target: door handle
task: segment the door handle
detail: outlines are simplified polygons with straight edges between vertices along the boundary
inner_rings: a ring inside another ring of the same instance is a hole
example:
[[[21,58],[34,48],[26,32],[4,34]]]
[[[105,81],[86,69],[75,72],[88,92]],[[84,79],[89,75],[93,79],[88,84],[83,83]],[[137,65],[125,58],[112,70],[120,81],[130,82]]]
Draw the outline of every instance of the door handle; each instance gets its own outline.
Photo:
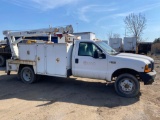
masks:
[[[77,57],[75,60],[75,64],[76,62],[78,65],[79,59]]]

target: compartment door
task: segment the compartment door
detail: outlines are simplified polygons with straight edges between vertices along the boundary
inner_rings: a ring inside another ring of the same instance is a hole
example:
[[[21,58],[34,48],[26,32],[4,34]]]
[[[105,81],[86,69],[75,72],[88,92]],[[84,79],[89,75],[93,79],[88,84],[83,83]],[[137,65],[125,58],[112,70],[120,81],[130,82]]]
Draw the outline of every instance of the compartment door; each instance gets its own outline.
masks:
[[[37,66],[36,64],[37,69],[37,73],[39,74],[43,74],[44,76],[45,72],[45,44],[37,44],[36,46],[37,58],[36,56]]]
[[[66,44],[60,43],[59,44],[55,44],[47,45],[46,48],[46,71],[47,75],[56,76],[62,77],[66,77],[67,75],[67,48]]]

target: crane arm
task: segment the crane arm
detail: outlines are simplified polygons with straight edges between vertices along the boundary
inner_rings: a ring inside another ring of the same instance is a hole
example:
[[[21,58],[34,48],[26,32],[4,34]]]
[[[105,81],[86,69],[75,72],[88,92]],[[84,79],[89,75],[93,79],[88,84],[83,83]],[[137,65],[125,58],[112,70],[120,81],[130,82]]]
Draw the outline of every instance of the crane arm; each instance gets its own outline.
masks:
[[[21,38],[26,37],[30,37],[37,36],[48,35],[48,40],[51,41],[51,35],[62,34],[62,35],[65,34],[69,34],[73,33],[73,30],[72,25],[68,25],[65,27],[58,27],[50,28],[38,29],[34,30],[26,31],[13,32],[8,30],[4,31],[3,30],[3,35],[4,35],[8,38],[12,54],[12,59],[18,59],[19,57],[18,47],[17,44],[22,40],[24,40]],[[17,42],[15,39],[15,37],[20,37]]]
[[[67,25],[66,27],[60,27],[50,28],[38,29],[34,30],[26,31],[12,32],[8,30],[4,31],[3,32],[4,35],[6,36],[10,35],[8,36],[22,37],[26,36],[24,37],[37,36],[49,34],[62,34],[69,33],[73,33],[73,29],[71,25]]]

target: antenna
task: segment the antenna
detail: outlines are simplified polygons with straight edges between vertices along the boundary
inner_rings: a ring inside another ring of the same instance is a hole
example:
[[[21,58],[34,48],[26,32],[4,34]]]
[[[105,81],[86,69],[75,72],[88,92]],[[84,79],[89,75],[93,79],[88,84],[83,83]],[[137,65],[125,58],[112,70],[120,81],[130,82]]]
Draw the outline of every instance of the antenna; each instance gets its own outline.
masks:
[[[125,28],[125,38],[126,36],[126,26]]]

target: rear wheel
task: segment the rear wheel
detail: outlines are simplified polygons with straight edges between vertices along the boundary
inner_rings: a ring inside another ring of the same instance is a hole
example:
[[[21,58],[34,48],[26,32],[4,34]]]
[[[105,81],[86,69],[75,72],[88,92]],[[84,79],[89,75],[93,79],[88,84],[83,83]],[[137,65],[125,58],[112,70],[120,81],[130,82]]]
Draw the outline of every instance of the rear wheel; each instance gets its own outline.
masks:
[[[137,78],[130,74],[120,74],[122,75],[118,76],[115,82],[115,89],[117,93],[121,96],[126,97],[133,97],[137,96],[140,90],[140,85],[138,80],[137,79]]]
[[[35,76],[34,72],[32,68],[27,66],[28,67],[23,67],[20,72],[20,76],[21,80],[25,83],[30,84],[36,81],[36,74]]]
[[[4,67],[6,64],[6,60],[4,56],[0,55],[0,67]]]

